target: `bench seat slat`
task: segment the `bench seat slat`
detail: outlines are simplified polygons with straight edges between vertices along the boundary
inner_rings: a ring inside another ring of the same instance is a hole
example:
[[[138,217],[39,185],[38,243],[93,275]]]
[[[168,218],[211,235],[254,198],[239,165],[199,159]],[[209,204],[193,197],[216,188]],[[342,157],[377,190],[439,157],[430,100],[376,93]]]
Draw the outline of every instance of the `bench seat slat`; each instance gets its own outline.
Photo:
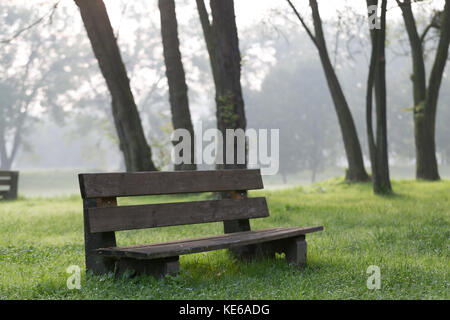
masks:
[[[9,186],[13,183],[12,181],[8,179],[9,180],[4,179],[0,179],[0,186]]]
[[[210,192],[263,189],[263,183],[259,168],[251,170],[228,170],[194,171],[154,172],[114,173],[84,174],[80,174],[79,179],[82,198],[121,197],[130,196],[153,195],[205,192]]]
[[[258,197],[256,198],[230,199],[186,202],[154,204],[131,206],[106,207],[88,208],[90,227],[90,232],[102,232],[128,230],[180,225],[205,223],[241,219],[268,217],[269,215],[266,201],[264,197]]]
[[[97,254],[119,258],[154,259],[164,258],[188,254],[236,247],[278,240],[295,237],[309,233],[323,230],[322,226],[306,227],[275,228],[262,230],[242,232],[192,239],[145,245],[125,247],[103,248],[96,250]]]

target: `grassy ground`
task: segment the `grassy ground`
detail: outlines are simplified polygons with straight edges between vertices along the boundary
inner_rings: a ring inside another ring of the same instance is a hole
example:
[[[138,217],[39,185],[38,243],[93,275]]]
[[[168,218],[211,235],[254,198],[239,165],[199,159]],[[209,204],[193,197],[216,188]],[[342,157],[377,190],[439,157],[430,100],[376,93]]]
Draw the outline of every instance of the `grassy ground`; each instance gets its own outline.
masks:
[[[307,267],[300,271],[284,262],[283,256],[273,260],[248,263],[236,261],[224,250],[180,257],[181,273],[177,276],[158,280],[146,276],[115,280],[110,276],[84,275],[83,236],[81,201],[79,197],[24,198],[11,202],[0,202],[0,299],[258,299],[449,299],[450,265],[450,180],[433,183],[406,181],[396,181],[393,185],[397,195],[386,197],[374,197],[368,184],[347,185],[337,178],[311,187],[255,192],[250,195],[267,196],[271,218],[252,220],[253,229],[281,226],[305,226],[324,225],[324,231],[307,236],[309,249]],[[118,233],[118,245],[135,244],[221,233],[223,227],[217,223],[192,226],[185,226]],[[79,265],[82,270],[81,290],[67,290],[66,282],[69,275],[65,270],[71,265]],[[140,202],[181,201],[205,198],[209,195],[198,196],[120,199],[119,204],[128,204]],[[378,265],[381,271],[381,290],[369,290],[366,285],[367,277],[366,270],[371,265]]]
[[[72,168],[60,169],[42,169],[40,170],[20,169],[19,188],[21,194],[26,197],[42,197],[65,196],[79,193],[78,176],[79,173],[97,172],[104,172],[100,169]],[[309,186],[311,183],[311,173],[307,171],[303,171],[295,174],[288,174],[286,184],[279,174],[272,176],[263,176],[265,189],[281,189],[290,188],[298,186]],[[413,179],[415,176],[415,167],[403,165],[402,167],[390,166],[390,176],[394,179]],[[343,175],[345,168],[339,167],[328,167],[316,175],[317,181],[322,181],[330,179],[337,176]],[[450,179],[450,165],[441,164],[439,167],[440,176],[444,179]]]

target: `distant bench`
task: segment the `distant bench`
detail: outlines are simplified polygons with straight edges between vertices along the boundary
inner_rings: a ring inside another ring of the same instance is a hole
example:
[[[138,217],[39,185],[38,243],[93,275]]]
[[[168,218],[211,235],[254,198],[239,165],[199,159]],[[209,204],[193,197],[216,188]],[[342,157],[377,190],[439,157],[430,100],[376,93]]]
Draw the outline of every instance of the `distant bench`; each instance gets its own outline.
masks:
[[[307,244],[304,237],[308,233],[323,230],[322,226],[302,228],[298,227],[279,228],[251,231],[249,219],[270,216],[265,197],[247,198],[247,190],[264,188],[259,170],[216,170],[214,171],[193,171],[79,174],[79,180],[84,209],[85,250],[86,270],[98,274],[113,272],[117,275],[123,274],[127,269],[142,273],[160,276],[179,272],[179,255],[222,249],[228,249],[240,257],[250,259],[264,257],[274,257],[276,253],[285,253],[287,262],[294,262],[299,268],[306,263]],[[116,246],[115,231],[217,222],[223,222],[225,234],[191,239],[124,247]],[[124,206],[117,206],[117,197],[193,193],[201,192],[222,192],[226,199],[201,201]]]
[[[0,171],[0,186],[7,186],[9,190],[0,189],[0,199],[7,200],[12,200],[17,199],[18,183],[19,172],[17,171]]]

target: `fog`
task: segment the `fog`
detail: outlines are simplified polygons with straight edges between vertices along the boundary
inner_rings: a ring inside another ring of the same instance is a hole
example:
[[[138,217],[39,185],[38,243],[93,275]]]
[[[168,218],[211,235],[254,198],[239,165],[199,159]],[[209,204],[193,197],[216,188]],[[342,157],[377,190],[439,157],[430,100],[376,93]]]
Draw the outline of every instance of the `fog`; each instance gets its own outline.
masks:
[[[76,174],[80,172],[116,171],[124,169],[123,157],[120,151],[111,113],[110,97],[76,7],[72,1],[63,1],[53,13],[51,1],[24,2],[0,1],[0,106],[4,111],[4,135],[7,150],[12,151],[15,132],[13,109],[27,117],[19,128],[21,139],[11,168],[21,171],[21,192],[26,195],[42,195],[58,193],[75,193],[77,189]],[[236,12],[242,63],[242,82],[248,128],[280,129],[280,174],[264,177],[266,186],[275,188],[300,184],[308,184],[344,174],[346,163],[338,122],[317,51],[301,26],[283,1],[236,1]],[[105,1],[126,67],[147,139],[153,150],[153,159],[160,169],[171,170],[170,109],[163,57],[157,2],[143,1]],[[367,26],[356,18],[364,14],[364,6],[354,7],[354,13],[336,5],[337,1],[321,1],[328,48],[355,120],[367,168],[370,168],[365,123],[365,103],[370,41]],[[397,8],[391,7],[388,14],[387,75],[387,95],[389,150],[392,178],[413,178],[415,174],[415,157],[412,106],[411,59],[405,31]],[[179,1],[177,5],[181,50],[189,91],[189,102],[194,125],[200,123],[205,127],[215,127],[214,85],[201,28],[193,2]],[[441,177],[450,178],[450,89],[449,68],[447,64],[442,84],[438,107],[436,129],[437,153]],[[415,8],[422,28],[436,7],[442,7],[442,1],[426,2]],[[427,71],[431,65],[438,37],[432,34],[426,45],[428,52]],[[298,1],[306,18],[310,15],[306,2]],[[27,28],[41,17],[45,17],[41,22]],[[346,1],[349,6],[356,1]]]

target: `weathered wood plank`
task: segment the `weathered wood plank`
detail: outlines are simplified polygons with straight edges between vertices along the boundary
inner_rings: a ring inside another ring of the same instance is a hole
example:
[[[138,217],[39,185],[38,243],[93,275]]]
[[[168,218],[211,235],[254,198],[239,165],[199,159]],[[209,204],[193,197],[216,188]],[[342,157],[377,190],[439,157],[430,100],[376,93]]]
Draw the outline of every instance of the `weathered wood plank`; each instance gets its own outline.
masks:
[[[90,227],[88,216],[88,211],[90,208],[116,206],[117,202],[115,198],[103,198],[99,199],[83,199],[84,234],[85,246],[85,256],[86,272],[91,271],[95,274],[102,274],[114,271],[115,264],[115,260],[100,256],[95,253],[96,249],[104,247],[116,246],[116,242],[115,233],[113,232],[89,233]]]
[[[253,170],[223,170],[201,171],[147,172],[117,173],[79,174],[79,180],[81,193],[83,198],[114,197],[128,196],[151,195],[205,192],[214,192],[240,190],[244,190],[263,189],[263,183],[259,168]]]
[[[3,199],[6,200],[12,200],[17,199],[18,183],[19,172],[17,171],[0,171],[0,186],[9,186],[9,190],[7,191],[3,190],[1,194]]]
[[[12,171],[11,174],[11,182],[9,196],[10,199],[17,199],[18,189],[19,172],[17,171]]]
[[[164,243],[124,247],[102,248],[97,250],[97,254],[118,258],[125,257],[139,259],[154,259],[165,258],[173,256],[230,248],[267,242],[276,240],[292,238],[297,238],[308,233],[324,230],[322,226],[301,228],[296,227],[288,228],[277,228],[243,232],[193,239],[173,241]]]
[[[94,233],[99,232],[139,229],[159,227],[213,222],[240,219],[268,217],[269,214],[266,201],[264,197],[258,198],[232,199],[171,203],[154,204],[133,206],[101,207],[88,208],[90,231]]]
[[[250,221],[249,219],[239,219],[235,220],[228,220],[223,222],[224,228],[224,233],[229,233],[249,231],[251,230]],[[241,247],[232,248],[228,251],[237,258],[240,258],[246,256],[251,255],[254,250],[254,246],[239,246]],[[240,192],[232,191],[227,192],[220,192],[221,199],[244,199],[248,197],[247,191]]]
[[[307,241],[306,241],[304,236],[290,240],[288,244],[287,242],[285,248],[286,259],[289,263],[293,263],[299,268],[303,267],[306,263],[307,257]]]
[[[11,177],[12,174],[18,174],[18,171],[8,171],[2,170],[4,171],[0,171],[0,177]]]

